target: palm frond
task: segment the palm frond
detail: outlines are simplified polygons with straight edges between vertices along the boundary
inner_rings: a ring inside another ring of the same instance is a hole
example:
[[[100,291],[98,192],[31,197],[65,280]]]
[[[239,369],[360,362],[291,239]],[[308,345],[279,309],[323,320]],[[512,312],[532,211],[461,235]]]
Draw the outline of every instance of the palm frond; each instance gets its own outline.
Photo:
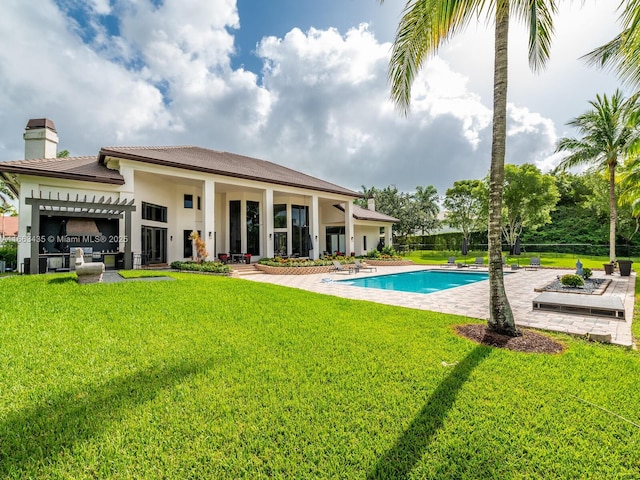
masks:
[[[640,1],[636,0],[620,1],[620,7],[624,5],[623,11],[620,17],[623,29],[621,33],[609,42],[582,57],[589,64],[603,68],[616,70],[624,84],[636,87],[640,85],[640,63],[638,59],[640,55]]]
[[[555,0],[516,0],[513,4],[512,10],[516,18],[525,22],[528,27],[529,39],[529,64],[531,69],[535,72],[542,70],[545,66],[550,56],[550,51],[552,36],[554,32],[553,23],[553,17],[557,12],[557,8]]]
[[[391,85],[391,96],[397,108],[404,114],[408,113],[411,97],[411,88],[416,76],[426,59],[435,54],[440,46],[459,30],[465,27],[473,16],[479,13],[484,7],[486,0],[410,0],[405,8],[397,29],[390,60],[388,78]]]

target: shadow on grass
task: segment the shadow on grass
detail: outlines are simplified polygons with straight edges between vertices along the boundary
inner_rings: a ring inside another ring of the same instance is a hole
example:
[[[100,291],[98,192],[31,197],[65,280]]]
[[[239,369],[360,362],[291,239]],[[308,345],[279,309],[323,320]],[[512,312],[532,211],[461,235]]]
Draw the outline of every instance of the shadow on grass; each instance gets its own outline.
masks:
[[[137,405],[153,400],[161,390],[172,387],[193,375],[207,369],[208,365],[203,362],[183,362],[178,364],[153,367],[124,376],[115,378],[101,385],[91,386],[72,392],[65,392],[57,397],[45,399],[37,405],[9,415],[0,424],[0,478],[10,474],[14,476],[19,472],[24,473],[24,477],[31,477],[39,473],[33,470],[39,465],[54,463],[54,457],[64,451],[69,450],[76,444],[101,434],[109,425],[122,419]]]
[[[55,277],[47,280],[47,283],[55,285],[56,284],[60,284],[77,283],[77,278],[74,274],[73,276]]]
[[[426,404],[392,447],[378,461],[374,468],[367,475],[368,479],[406,478],[416,464],[422,457],[433,437],[442,426],[447,413],[452,407],[459,391],[467,380],[474,369],[491,353],[492,349],[487,347],[477,346],[462,360],[455,367],[447,377],[440,383],[438,387],[429,398]]]

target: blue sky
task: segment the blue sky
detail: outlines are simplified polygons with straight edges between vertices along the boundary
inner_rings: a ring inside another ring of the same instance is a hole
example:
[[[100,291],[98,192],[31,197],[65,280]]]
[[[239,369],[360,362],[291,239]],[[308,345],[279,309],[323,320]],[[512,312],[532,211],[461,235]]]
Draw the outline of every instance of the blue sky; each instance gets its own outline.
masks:
[[[441,195],[457,180],[484,177],[489,167],[492,78],[492,31],[484,25],[473,25],[442,48],[415,80],[411,114],[405,119],[391,105],[386,77],[389,49],[404,2],[365,0],[294,1],[284,0],[40,0],[37,4],[20,0],[4,0],[0,24],[0,160],[22,159],[24,152],[22,133],[29,118],[49,117],[56,123],[61,147],[76,155],[95,155],[103,145],[195,145],[268,159],[353,189],[394,184],[406,192],[420,185],[435,185]],[[571,133],[564,123],[583,112],[597,93],[612,92],[619,84],[613,75],[588,68],[577,57],[612,38],[617,29],[613,2],[563,2],[557,20],[551,60],[545,72],[535,76],[528,69],[524,28],[512,23],[507,161],[517,163],[531,162],[547,170],[558,162],[553,146],[559,137]]]

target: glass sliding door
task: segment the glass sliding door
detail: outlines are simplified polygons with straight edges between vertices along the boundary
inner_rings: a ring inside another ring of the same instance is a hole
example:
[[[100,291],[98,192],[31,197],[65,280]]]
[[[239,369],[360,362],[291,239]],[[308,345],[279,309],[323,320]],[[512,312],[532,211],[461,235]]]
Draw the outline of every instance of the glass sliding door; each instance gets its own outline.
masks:
[[[142,246],[143,262],[153,264],[166,263],[167,259],[167,229],[165,228],[142,226]]]
[[[309,256],[309,250],[311,249],[310,242],[308,219],[309,219],[309,207],[305,206],[291,205],[292,237],[292,254],[307,257]]]
[[[326,245],[327,251],[331,254],[338,252],[346,253],[345,227],[326,227]]]
[[[287,232],[274,232],[274,255],[282,257],[287,255]]]
[[[246,206],[246,219],[247,249],[246,253],[253,255],[260,255],[260,206],[259,202],[251,201],[247,201]]]
[[[241,201],[237,200],[229,201],[229,215],[230,249],[230,253],[242,253],[241,236]]]

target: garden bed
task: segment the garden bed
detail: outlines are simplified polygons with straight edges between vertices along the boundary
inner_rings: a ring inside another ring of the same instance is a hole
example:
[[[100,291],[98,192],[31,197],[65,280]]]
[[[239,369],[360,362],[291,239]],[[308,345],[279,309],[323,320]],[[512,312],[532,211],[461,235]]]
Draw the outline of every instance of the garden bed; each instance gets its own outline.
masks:
[[[276,267],[256,263],[255,268],[267,274],[280,275],[304,275],[311,274],[328,273],[336,269],[333,265],[303,266],[288,266]],[[353,268],[356,266],[352,264],[342,265],[346,268]]]
[[[414,262],[411,260],[393,260],[375,259],[367,258],[362,260],[367,264],[373,266],[405,266],[414,265]]]
[[[595,279],[592,278],[584,280],[584,286],[578,287],[571,287],[562,285],[560,279],[556,279],[548,284],[540,288],[535,288],[534,291],[539,292],[553,292],[568,293],[588,295],[601,295],[605,292],[611,281],[610,279]]]

